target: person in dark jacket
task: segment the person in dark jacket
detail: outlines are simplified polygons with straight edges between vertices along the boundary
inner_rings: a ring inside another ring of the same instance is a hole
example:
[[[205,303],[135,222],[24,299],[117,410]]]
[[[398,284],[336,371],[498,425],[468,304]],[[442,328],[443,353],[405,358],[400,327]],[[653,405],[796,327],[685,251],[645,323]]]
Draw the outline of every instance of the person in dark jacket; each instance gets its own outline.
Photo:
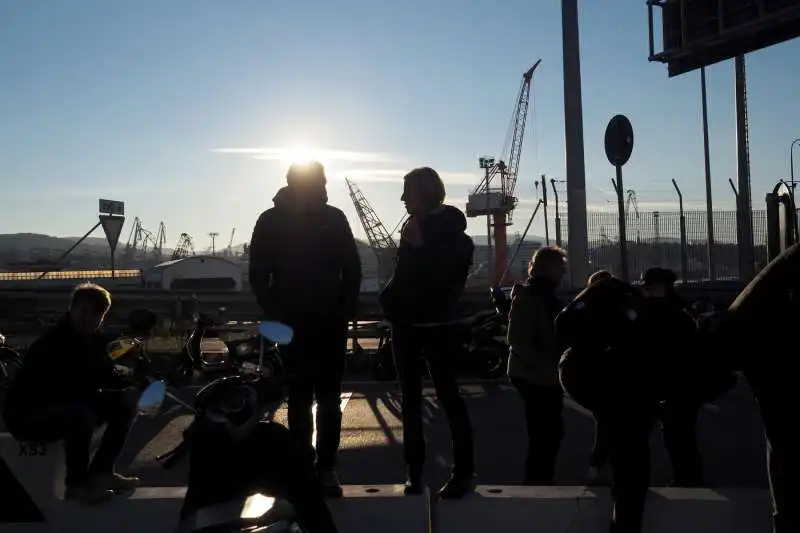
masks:
[[[424,167],[413,170],[404,177],[403,201],[410,216],[402,229],[394,274],[379,296],[386,318],[392,325],[391,336],[396,365],[401,382],[404,456],[408,471],[406,494],[420,494],[424,489],[422,479],[425,456],[425,444],[422,419],[422,392],[421,373],[424,355],[438,398],[450,424],[454,461],[452,475],[440,492],[443,498],[459,498],[474,489],[474,458],[472,429],[467,409],[456,382],[456,362],[450,322],[456,317],[456,305],[463,291],[472,261],[474,247],[471,239],[466,233],[466,218],[458,208],[444,204],[445,188],[437,172],[430,168]]]
[[[607,462],[608,456],[605,433],[605,428],[599,425],[595,419],[595,432],[593,448],[590,457],[590,465],[587,474],[587,482],[591,484],[597,483],[600,475],[600,471]],[[592,274],[587,281],[587,286],[595,284],[614,277],[608,270],[599,270]]]
[[[566,273],[566,253],[558,247],[545,247],[536,251],[529,265],[529,279],[514,287],[509,318],[507,338],[509,346],[508,376],[524,402],[524,413],[528,442],[523,485],[553,485],[557,455],[564,435],[563,408],[563,392],[558,379],[558,364],[561,355],[556,341],[554,321],[563,306],[555,292]]]
[[[327,204],[326,177],[321,163],[313,162],[305,165],[292,165],[287,174],[287,186],[275,196],[275,206],[261,214],[254,228],[250,245],[250,284],[266,319],[278,320],[291,326],[295,332],[292,344],[285,349],[285,360],[294,379],[289,387],[288,420],[290,431],[305,444],[311,444],[313,432],[312,406],[315,398],[317,403],[317,426],[316,467],[327,496],[341,497],[341,486],[335,469],[341,429],[341,391],[345,362],[348,324],[355,316],[361,281],[361,264],[357,246],[347,219],[342,211]]]
[[[642,293],[647,298],[646,313],[653,334],[650,346],[655,355],[666,362],[671,360],[675,365],[668,365],[678,373],[683,373],[692,368],[693,354],[702,355],[698,350],[699,334],[696,322],[686,309],[675,291],[676,274],[672,270],[656,267],[647,270],[642,277]],[[682,487],[699,487],[704,485],[703,463],[697,442],[697,425],[701,404],[695,396],[683,394],[683,380],[678,374],[671,380],[676,389],[670,392],[661,406],[659,416],[662,427],[662,436],[673,470],[673,479],[670,485]]]
[[[793,355],[796,350],[795,332],[800,321],[800,244],[794,244],[771,262],[745,287],[722,318],[714,334],[714,346],[720,362],[725,361],[731,368],[741,371],[751,388],[759,404],[767,440],[767,463],[774,508],[774,533],[800,532],[800,508],[796,505],[800,498],[797,481],[800,476],[800,464],[797,460],[800,438],[795,423],[800,404],[797,388],[797,374]]]
[[[662,369],[655,357],[648,357],[646,330],[643,326],[644,301],[639,291],[619,279],[609,278],[587,286],[556,318],[556,332],[559,344],[566,347],[559,364],[559,377],[564,390],[578,403],[592,412],[597,421],[612,471],[612,494],[614,505],[610,533],[640,533],[650,475],[650,458],[649,437],[656,422],[660,402],[663,398],[661,380]]]
[[[68,313],[52,328],[31,345],[16,376],[6,394],[3,417],[9,432],[19,441],[55,442],[63,439],[66,463],[65,498],[88,504],[102,503],[113,497],[113,491],[134,488],[139,479],[115,473],[114,465],[124,447],[135,413],[137,391],[115,372],[104,337],[99,331],[111,303],[110,293],[98,285],[88,283],[79,285],[73,291]],[[104,424],[106,428],[99,448],[90,463],[90,447],[94,431]]]

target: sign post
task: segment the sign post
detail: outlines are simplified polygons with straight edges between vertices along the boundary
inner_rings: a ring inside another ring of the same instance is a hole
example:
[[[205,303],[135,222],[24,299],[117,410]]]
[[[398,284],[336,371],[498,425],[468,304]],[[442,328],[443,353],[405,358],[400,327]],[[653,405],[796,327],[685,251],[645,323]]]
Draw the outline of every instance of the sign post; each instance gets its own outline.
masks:
[[[628,118],[623,115],[616,115],[610,121],[605,132],[605,152],[609,161],[616,168],[616,176],[615,187],[617,195],[618,211],[618,227],[621,264],[621,276],[624,281],[629,282],[629,276],[626,229],[626,217],[624,201],[624,192],[622,173],[622,166],[628,162],[632,153],[634,138],[632,126]]]
[[[98,208],[100,224],[102,225],[105,234],[110,248],[110,252],[112,279],[115,279],[115,253],[123,225],[125,220],[124,211],[124,202],[110,200],[100,199]]]

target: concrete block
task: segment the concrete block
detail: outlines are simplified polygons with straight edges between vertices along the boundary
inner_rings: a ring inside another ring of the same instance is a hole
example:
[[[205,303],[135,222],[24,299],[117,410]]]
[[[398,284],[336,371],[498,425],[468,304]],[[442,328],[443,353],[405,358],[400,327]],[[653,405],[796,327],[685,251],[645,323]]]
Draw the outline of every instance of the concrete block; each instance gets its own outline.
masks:
[[[582,487],[481,486],[477,487],[476,492],[460,500],[438,500],[433,508],[433,525],[436,533],[462,533],[466,531],[530,531],[583,533],[603,530],[598,528],[606,514],[595,491]],[[605,519],[605,530],[609,528]]]
[[[327,501],[339,529],[343,533],[373,533],[377,531],[384,533],[430,533],[430,494],[426,491],[423,495],[413,496],[404,495],[404,486],[393,484],[379,485],[345,485],[343,499]]]
[[[769,491],[752,489],[717,489],[651,488],[647,498],[643,528],[644,533],[702,533],[714,531],[733,533],[772,533],[772,506]]]

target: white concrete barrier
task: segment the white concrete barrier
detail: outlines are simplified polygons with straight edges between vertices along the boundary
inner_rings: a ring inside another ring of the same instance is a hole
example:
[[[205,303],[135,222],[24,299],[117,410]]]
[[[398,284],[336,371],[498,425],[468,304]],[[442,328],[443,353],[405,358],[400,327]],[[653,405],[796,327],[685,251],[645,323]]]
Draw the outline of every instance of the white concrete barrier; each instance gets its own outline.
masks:
[[[459,500],[438,500],[433,511],[433,530],[437,533],[456,533],[494,531],[535,531],[545,533],[574,533],[595,530],[603,513],[598,509],[599,500],[594,491],[583,487],[538,487],[504,486],[478,486],[476,493]]]
[[[421,495],[409,496],[404,495],[404,485],[380,484],[376,485],[344,485],[343,490],[344,494],[342,499],[327,500],[338,529],[342,533],[430,533],[431,500],[428,491]]]
[[[715,532],[738,533],[772,533],[772,506],[769,491],[752,489],[696,489],[674,488],[651,488],[648,496],[643,527],[645,533],[698,533]]]
[[[475,494],[460,500],[443,500],[436,503],[433,509],[433,532],[438,533],[462,533],[468,531],[493,531],[514,530],[562,533],[607,533],[613,506],[608,488],[557,487],[479,486]],[[707,489],[651,488],[648,495],[643,523],[643,533],[772,533],[770,496],[767,490],[733,489]]]

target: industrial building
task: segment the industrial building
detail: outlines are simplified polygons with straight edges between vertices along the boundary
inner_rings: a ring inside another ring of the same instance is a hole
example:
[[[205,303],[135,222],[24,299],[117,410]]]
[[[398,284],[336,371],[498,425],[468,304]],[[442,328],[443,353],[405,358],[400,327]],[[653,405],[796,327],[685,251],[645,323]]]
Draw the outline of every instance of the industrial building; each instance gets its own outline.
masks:
[[[161,263],[153,267],[145,273],[145,287],[153,289],[174,290],[222,291],[242,291],[244,284],[243,266],[220,256],[204,255],[194,255]]]

